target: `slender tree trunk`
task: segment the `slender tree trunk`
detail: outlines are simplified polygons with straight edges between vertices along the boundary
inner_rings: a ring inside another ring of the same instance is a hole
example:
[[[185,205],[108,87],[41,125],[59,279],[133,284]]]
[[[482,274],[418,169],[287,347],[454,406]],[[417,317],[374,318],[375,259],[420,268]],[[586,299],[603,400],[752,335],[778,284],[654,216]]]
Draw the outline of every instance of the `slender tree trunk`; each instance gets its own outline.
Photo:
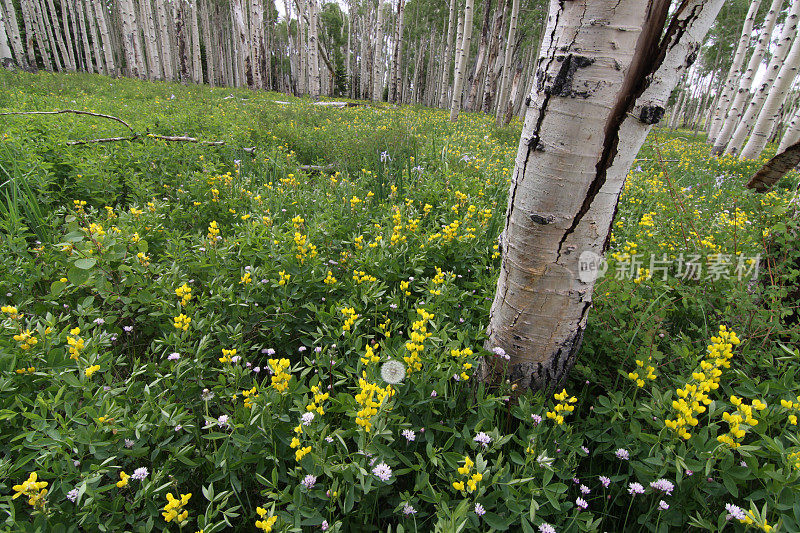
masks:
[[[440,86],[440,94],[438,100],[438,107],[444,108],[448,101],[448,92],[450,81],[450,70],[452,61],[454,40],[454,35],[456,27],[456,20],[458,16],[456,8],[456,0],[450,0],[448,21],[447,38],[447,42],[442,61],[443,66],[442,71],[442,76]]]
[[[663,115],[663,106],[683,70],[689,67],[724,0],[686,0],[675,12],[674,19],[665,33],[670,1],[624,0],[614,3],[579,0],[567,2],[553,0],[540,56],[537,90],[531,95],[533,101],[526,118],[512,178],[505,227],[502,237],[502,259],[497,289],[489,320],[487,348],[500,348],[510,356],[509,379],[520,386],[553,390],[563,382],[577,355],[591,304],[595,277],[580,264],[601,258],[607,248],[613,216],[629,169],[651,126]]]
[[[38,0],[36,3],[38,14],[44,27],[49,48],[55,61],[56,67],[59,72],[63,72],[65,70],[63,61],[58,49],[54,31],[48,11],[47,7],[43,0]]]
[[[503,116],[507,111],[507,103],[509,96],[509,84],[512,61],[515,42],[520,0],[513,0],[511,17],[504,58],[501,83],[496,110],[496,124],[499,128],[502,124]]]
[[[757,159],[766,145],[773,127],[777,120],[781,105],[785,102],[800,66],[800,37],[796,37],[790,51],[783,62],[777,77],[763,105],[749,140],[742,151],[740,159]]]
[[[231,7],[235,26],[234,31],[237,40],[236,47],[237,54],[243,63],[245,79],[248,87],[252,89],[255,88],[254,81],[253,64],[253,60],[251,56],[251,48],[248,36],[248,28],[245,22],[242,0],[232,0]]]
[[[62,0],[62,6],[66,6],[69,13],[69,19],[71,22],[72,33],[74,37],[75,59],[76,68],[80,71],[86,71],[87,69],[84,58],[81,51],[81,34],[77,17],[75,4],[75,0]]]
[[[90,0],[82,0],[82,5],[78,6],[86,15],[86,20],[89,30],[92,42],[94,61],[97,66],[98,73],[103,74],[108,74],[103,58],[101,47],[96,27],[96,17],[93,15]]]
[[[158,34],[159,38],[157,44],[159,48],[159,56],[165,80],[175,80],[175,75],[173,67],[172,46],[168,25],[171,18],[168,14],[167,7],[164,0],[155,0],[155,5],[156,9],[155,16],[158,22]]]
[[[498,126],[509,124],[513,116],[514,108],[516,102],[520,91],[522,75],[524,68],[522,62],[520,62],[517,67],[511,84],[510,95],[508,100],[505,104],[505,110],[504,115],[502,118],[502,124],[498,124]]]
[[[401,79],[403,38],[404,26],[404,22],[405,0],[398,0],[397,17],[397,27],[394,40],[394,50],[392,62],[392,71],[393,73],[390,88],[389,101],[397,103],[400,99],[398,95],[398,85]]]
[[[47,70],[51,71],[58,70],[62,70],[59,60],[57,56],[57,51],[52,47],[45,27],[44,18],[39,0],[28,0],[30,3],[30,8],[35,20],[36,28],[36,38],[39,45],[40,53],[43,57]],[[54,63],[56,66],[54,69]]]
[[[320,77],[319,54],[318,27],[319,26],[318,15],[318,0],[308,0],[309,10],[309,48],[310,76],[310,94],[313,99],[318,99],[321,93],[321,82]]]
[[[74,71],[78,70],[78,64],[77,57],[75,53],[75,48],[72,35],[74,33],[70,31],[70,19],[68,15],[68,2],[65,0],[61,0],[60,4],[61,10],[61,21],[64,34],[64,39],[66,43],[69,60],[72,66],[72,70]]]
[[[9,44],[8,33],[6,29],[7,19],[1,7],[0,10],[0,67],[5,69],[12,70],[15,68],[15,63],[13,58],[11,49]]]
[[[92,1],[94,14],[96,18],[102,42],[102,48],[104,56],[106,68],[109,75],[115,76],[118,75],[113,51],[114,46],[111,38],[106,16],[106,8],[104,4],[101,0]]]
[[[720,154],[725,150],[740,120],[745,109],[745,103],[750,93],[750,88],[771,37],[777,17],[784,0],[773,0],[764,22],[755,48],[749,62],[746,70],[741,78],[738,90],[734,97],[726,118],[714,142],[713,153]]]
[[[383,62],[384,32],[384,10],[382,4],[382,0],[378,0],[377,7],[377,16],[376,37],[374,45],[373,74],[373,80],[372,101],[378,101],[382,100],[384,67]]]
[[[80,31],[83,54],[87,72],[91,73],[95,73],[95,66],[92,59],[91,50],[89,42],[89,33],[87,27],[87,22],[84,9],[83,10],[82,0],[66,0],[73,3],[75,13],[78,23]],[[130,76],[137,77],[130,73],[129,73]],[[122,4],[120,1],[120,7]]]
[[[197,0],[190,0],[187,5],[186,13],[188,14],[189,18],[188,28],[190,32],[191,40],[192,81],[197,84],[202,84],[204,79],[203,73],[200,40],[200,35],[198,17]]]
[[[26,70],[31,70],[32,67],[26,55],[22,37],[16,14],[16,10],[13,4],[12,0],[4,0],[6,31],[17,62],[20,67]],[[0,6],[1,11],[3,6]]]
[[[48,26],[53,33],[64,64],[67,70],[73,72],[76,70],[74,62],[71,58],[68,49],[64,40],[64,32],[61,27],[53,0],[47,0],[47,6],[49,9]],[[67,25],[67,20],[65,19],[63,24]],[[44,3],[41,7],[45,8]]]
[[[725,154],[738,155],[758,116],[768,96],[772,91],[776,79],[783,66],[792,43],[797,35],[797,25],[800,14],[800,0],[794,0],[791,4],[789,12],[785,21],[771,60],[759,85],[744,112],[725,150]]]
[[[464,12],[462,41],[460,47],[460,54],[454,80],[454,84],[451,105],[450,116],[450,120],[454,122],[456,121],[461,110],[462,92],[465,78],[471,40],[473,16],[474,0],[466,0]]]
[[[504,0],[500,0],[496,10],[495,19],[488,51],[486,74],[483,87],[479,95],[479,102],[482,102],[481,108],[483,112],[487,114],[491,112],[497,89],[497,83],[503,64],[499,59],[500,41],[500,35],[505,24],[505,20],[508,13],[508,1]]]
[[[790,146],[796,143],[800,138],[800,107],[799,105],[792,115],[785,133],[783,135],[778,148],[777,153],[781,153],[787,149]]]
[[[264,62],[264,27],[263,23],[264,15],[264,8],[262,0],[250,0],[250,32],[251,53],[253,60],[254,83],[257,88],[265,88],[266,77],[266,73],[263,68]]]
[[[150,0],[139,0],[139,17],[142,22],[143,38],[144,49],[147,60],[148,72],[148,78],[152,80],[157,79],[162,79],[162,70],[159,57],[156,30],[153,18]]]
[[[755,17],[760,6],[761,0],[751,0],[751,4],[742,27],[742,31],[734,57],[725,82],[724,88],[718,101],[710,127],[708,135],[708,142],[713,144],[715,139],[721,128],[728,110],[736,86],[742,74],[741,70],[744,63],[744,59],[751,40]]]
[[[474,66],[467,81],[467,85],[469,93],[465,109],[469,111],[473,111],[477,110],[477,94],[480,83],[483,77],[486,60],[486,56],[489,40],[489,34],[491,14],[491,9],[493,0],[484,0],[484,7],[483,20],[481,28],[481,36]]]
[[[209,15],[208,0],[200,0],[200,14],[202,38],[206,53],[206,70],[209,85],[213,87],[217,85],[215,64],[216,48],[213,44],[211,34],[211,24]]]
[[[37,70],[38,66],[35,54],[34,42],[35,30],[35,16],[31,11],[30,0],[21,0],[22,15],[25,31],[25,48],[28,58],[29,63]],[[45,62],[45,68],[47,68],[47,64]],[[9,2],[12,0],[6,0]]]

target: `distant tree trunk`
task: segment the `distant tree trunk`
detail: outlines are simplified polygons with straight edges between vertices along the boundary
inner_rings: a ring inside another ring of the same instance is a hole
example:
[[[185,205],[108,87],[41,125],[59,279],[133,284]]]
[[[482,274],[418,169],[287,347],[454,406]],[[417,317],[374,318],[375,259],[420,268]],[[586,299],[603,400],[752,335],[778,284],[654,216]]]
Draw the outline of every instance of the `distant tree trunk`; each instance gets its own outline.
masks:
[[[106,17],[106,8],[104,4],[101,0],[92,0],[93,9],[97,22],[102,42],[102,48],[106,67],[108,74],[113,76],[117,75],[117,70],[113,52],[114,46],[110,34],[109,28]]]
[[[511,85],[510,94],[507,102],[505,106],[504,116],[497,118],[502,119],[502,123],[498,124],[498,127],[509,124],[514,115],[514,107],[519,95],[520,91],[522,76],[524,68],[522,62],[520,62],[515,70],[515,73]]]
[[[745,159],[757,159],[768,142],[771,131],[777,121],[781,106],[785,102],[793,83],[797,76],[798,68],[800,64],[800,37],[797,37],[783,63],[776,79],[763,105],[748,142],[743,149],[740,158]]]
[[[720,154],[725,150],[740,120],[745,109],[745,103],[750,94],[750,88],[771,37],[777,17],[784,0],[773,0],[760,32],[758,40],[746,70],[740,80],[738,91],[734,97],[726,118],[714,142],[712,153]]]
[[[466,0],[463,22],[463,35],[461,40],[459,57],[455,75],[451,105],[450,116],[451,121],[456,121],[461,110],[462,90],[466,74],[467,62],[469,54],[471,40],[473,16],[474,0]]]
[[[791,4],[790,9],[771,59],[760,83],[744,112],[725,150],[725,154],[738,155],[758,116],[768,96],[773,90],[773,86],[778,75],[781,71],[792,43],[797,35],[797,25],[800,14],[800,0],[794,0]]]
[[[172,53],[172,44],[168,27],[171,18],[168,14],[167,8],[165,5],[165,0],[155,0],[155,5],[156,9],[154,23],[153,25],[158,27],[158,39],[156,43],[159,49],[159,56],[164,79],[170,80],[174,80],[175,76],[173,68],[174,59]],[[156,19],[158,23],[155,25]]]
[[[319,23],[318,0],[308,0],[309,10],[309,49],[310,77],[310,94],[313,99],[318,99],[321,93],[321,86],[319,58],[319,46],[318,31]]]
[[[16,58],[18,65],[25,70],[31,70],[31,66],[26,55],[18,22],[15,8],[11,0],[4,0],[5,10],[4,18],[6,30],[10,44]],[[2,11],[2,6],[0,6],[0,11]]]
[[[55,71],[54,62],[51,52],[52,51],[45,28],[41,8],[37,0],[27,0],[30,12],[35,25],[35,34],[37,43],[39,46],[39,50],[44,62],[46,70],[51,71]]]
[[[743,25],[742,31],[734,57],[727,76],[723,90],[716,106],[711,124],[708,131],[708,142],[712,144],[719,132],[731,103],[732,96],[736,86],[742,74],[741,70],[744,63],[745,56],[750,43],[755,17],[760,6],[761,0],[752,0]]]
[[[394,51],[392,61],[392,77],[389,95],[389,101],[398,103],[401,99],[398,93],[398,85],[401,79],[403,38],[404,22],[405,0],[398,0],[397,15],[397,25],[394,40]]]
[[[492,30],[488,52],[486,73],[483,86],[479,94],[479,102],[482,102],[481,106],[481,110],[487,114],[491,112],[497,89],[497,83],[503,64],[498,58],[500,47],[500,38],[507,14],[509,2],[506,0],[500,0],[496,9],[494,25]]]
[[[782,137],[778,148],[777,153],[782,153],[790,146],[796,143],[800,138],[800,107],[799,105],[792,115],[786,130]]]
[[[251,49],[248,36],[248,28],[245,22],[242,0],[232,0],[231,5],[233,20],[235,25],[234,30],[234,34],[236,37],[236,46],[235,51],[239,59],[243,62],[244,74],[247,85],[251,89],[255,88],[253,70],[253,61],[251,55]]]
[[[35,54],[34,41],[35,32],[34,28],[35,24],[35,17],[31,12],[30,0],[21,0],[21,9],[25,32],[25,48],[27,55],[29,64],[38,69],[38,65]],[[11,2],[11,0],[6,0],[7,2]],[[46,63],[44,68],[47,68]]]
[[[204,79],[203,74],[198,15],[197,0],[192,0],[188,2],[187,11],[189,18],[189,22],[188,27],[190,31],[191,41],[192,81],[197,84],[202,84]]]
[[[473,70],[469,75],[467,82],[469,93],[465,109],[469,111],[473,111],[477,110],[477,99],[479,86],[483,76],[486,62],[486,56],[488,47],[491,15],[491,9],[493,0],[484,0],[484,6],[483,21],[481,27],[481,36]],[[498,11],[501,6],[498,5]]]
[[[504,115],[507,111],[507,102],[509,98],[509,84],[512,61],[515,42],[520,0],[513,0],[509,30],[506,44],[500,88],[496,109],[496,124],[499,128],[502,124]],[[518,77],[515,72],[515,76],[518,85]],[[522,74],[520,69],[519,74]]]
[[[671,0],[621,0],[615,3],[586,0],[553,0],[540,56],[537,83],[521,137],[510,188],[497,290],[489,317],[487,349],[500,348],[510,357],[508,378],[516,385],[551,390],[561,385],[576,358],[592,302],[595,276],[587,276],[580,263],[601,258],[608,246],[611,226],[627,173],[651,126],[661,117],[668,96],[683,71],[690,66],[724,0],[684,0],[677,6],[666,30]],[[493,379],[504,373],[499,364],[496,370],[483,376]]]
[[[47,45],[52,54],[58,71],[61,72],[65,70],[63,62],[60,55],[53,29],[46,5],[42,0],[34,0],[37,10],[38,17],[45,30]]]
[[[108,74],[103,57],[96,27],[96,17],[93,15],[90,0],[82,0],[82,4],[78,7],[83,10],[86,16],[86,20],[89,30],[92,42],[94,62],[97,66],[98,73],[103,74]]]
[[[150,0],[139,0],[139,17],[142,23],[144,51],[147,59],[148,73],[148,78],[152,80],[155,79],[162,79],[162,70],[159,57],[156,30],[154,22]]]
[[[450,80],[450,72],[453,54],[454,36],[456,25],[456,19],[458,15],[456,8],[456,0],[450,0],[449,9],[447,36],[447,41],[445,51],[442,60],[442,74],[440,88],[440,92],[438,100],[438,107],[444,108],[448,101],[448,92]]]
[[[66,0],[74,3],[74,12],[76,16],[80,30],[83,53],[87,73],[95,73],[95,66],[93,62],[89,40],[89,33],[87,28],[88,22],[86,18],[82,3],[82,0]],[[134,75],[130,69],[130,62],[129,64],[129,75],[133,77],[138,77],[138,71]],[[126,36],[127,34],[123,26],[123,32]],[[120,9],[123,9],[121,1],[120,3]],[[130,60],[135,62],[135,58]],[[123,22],[125,20],[123,14]]]
[[[384,35],[384,11],[382,8],[382,0],[378,0],[377,7],[377,14],[376,37],[374,45],[373,66],[373,80],[372,101],[382,101],[384,68],[383,59]]]
[[[250,34],[251,52],[253,60],[254,83],[257,88],[265,88],[266,78],[266,73],[263,68],[265,51],[264,46],[264,26],[263,22],[264,16],[264,6],[262,0],[250,0]]]
[[[68,2],[65,0],[60,1],[61,13],[61,21],[64,34],[64,39],[66,43],[69,60],[72,66],[72,70],[75,71],[79,69],[79,65],[77,59],[72,34],[74,33],[70,31],[70,19],[68,15]]]
[[[15,68],[15,63],[13,58],[11,49],[9,44],[8,33],[6,30],[6,25],[7,21],[2,9],[0,7],[0,67],[5,69],[12,70]]]
[[[47,0],[47,7],[50,9],[44,9],[49,12],[48,22],[48,26],[53,33],[66,70],[73,72],[76,70],[74,62],[69,54],[68,49],[64,40],[64,32],[61,27],[56,9],[53,0]],[[66,26],[67,21],[65,18],[64,22]],[[45,8],[44,3],[41,7]]]
[[[215,66],[216,56],[218,52],[213,44],[208,4],[208,0],[200,0],[200,15],[202,38],[206,53],[206,70],[208,82],[213,88],[217,83]]]

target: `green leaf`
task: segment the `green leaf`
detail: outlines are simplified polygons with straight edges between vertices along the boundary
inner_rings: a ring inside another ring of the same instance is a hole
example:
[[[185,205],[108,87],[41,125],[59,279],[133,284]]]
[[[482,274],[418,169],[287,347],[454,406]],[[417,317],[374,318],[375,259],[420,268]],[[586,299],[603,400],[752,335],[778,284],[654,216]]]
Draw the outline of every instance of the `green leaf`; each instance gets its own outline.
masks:
[[[67,276],[68,280],[74,285],[78,286],[82,285],[86,283],[90,276],[90,271],[84,270],[74,267],[73,267],[68,270]]]
[[[93,257],[84,257],[86,258],[81,258],[75,261],[74,266],[82,270],[88,270],[92,268],[97,263],[97,259]]]

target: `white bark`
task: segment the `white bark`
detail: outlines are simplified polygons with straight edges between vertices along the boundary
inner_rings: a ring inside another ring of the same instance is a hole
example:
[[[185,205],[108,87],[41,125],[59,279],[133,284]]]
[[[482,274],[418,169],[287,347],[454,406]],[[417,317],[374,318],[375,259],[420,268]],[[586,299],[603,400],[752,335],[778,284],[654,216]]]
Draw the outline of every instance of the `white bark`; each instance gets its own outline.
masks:
[[[6,30],[7,21],[2,9],[0,7],[0,67],[7,69],[14,69],[14,62],[8,38],[8,33]]]
[[[14,6],[11,0],[4,0],[5,12],[5,26],[9,41],[19,66],[27,70],[31,68],[25,53],[21,34]],[[4,6],[0,6],[1,11]]]
[[[575,359],[586,324],[595,280],[579,273],[579,258],[588,251],[601,258],[607,247],[614,212],[630,166],[653,123],[660,118],[670,92],[699,49],[700,44],[724,0],[687,0],[677,12],[675,21],[661,39],[670,3],[666,0],[648,5],[647,0],[621,0],[615,4],[585,0],[566,2],[552,0],[539,63],[539,88],[531,96],[533,102],[526,117],[512,179],[503,240],[501,269],[490,317],[487,348],[500,347],[510,356],[510,379],[521,386],[551,389],[562,383]]]
[[[757,43],[747,67],[740,80],[738,90],[734,97],[726,118],[714,142],[713,150],[714,154],[721,154],[725,149],[732,135],[742,116],[752,83],[771,37],[777,18],[784,0],[773,0],[760,32]]]
[[[467,62],[469,55],[472,31],[474,0],[466,0],[464,12],[462,41],[459,47],[460,51],[454,82],[451,104],[450,117],[450,121],[456,121],[461,109],[462,91],[466,74]]]
[[[28,11],[35,29],[35,36],[44,64],[46,70],[50,71],[54,70],[53,62],[50,54],[50,50],[48,41],[37,0],[24,0],[28,7]]]
[[[43,1],[39,0],[34,0],[37,10],[37,16],[44,28],[44,34],[46,37],[47,45],[55,61],[56,67],[59,72],[64,71],[64,67],[63,62],[56,44],[56,41],[47,8]]]
[[[78,7],[83,10],[86,15],[86,19],[92,41],[94,59],[98,72],[102,74],[106,74],[108,73],[106,69],[96,28],[96,19],[92,14],[92,9],[90,0],[82,0],[82,4]]]
[[[496,123],[497,127],[501,127],[503,120],[503,116],[506,110],[506,104],[509,98],[510,85],[512,62],[519,9],[520,0],[513,0],[511,16],[504,58],[500,89],[497,101],[496,112]]]
[[[404,24],[404,20],[405,0],[398,0],[397,28],[394,40],[394,50],[392,62],[392,78],[390,86],[389,97],[390,102],[397,102],[401,99],[398,93],[399,89],[398,84],[401,81],[402,55]]]
[[[450,0],[449,11],[447,35],[447,42],[444,55],[442,61],[443,65],[439,99],[438,100],[438,107],[444,108],[448,101],[448,92],[450,81],[450,71],[453,53],[454,34],[456,26],[456,18],[458,15],[456,9],[456,0]]]
[[[91,73],[95,73],[95,67],[91,55],[91,49],[89,43],[88,36],[87,23],[81,0],[67,0],[73,4],[73,13],[75,14],[78,24],[81,36],[81,40],[86,71]]]
[[[151,0],[139,0],[139,18],[142,22],[143,40],[145,54],[147,61],[147,66],[148,78],[152,80],[158,79],[162,79],[163,69],[161,65],[160,53],[155,22],[152,9]]]
[[[64,39],[64,32],[61,27],[53,0],[47,0],[47,7],[49,7],[49,16],[48,18],[50,22],[49,26],[54,33],[55,39],[66,69],[73,72],[76,70],[74,62],[72,60]],[[63,20],[66,26],[67,21]]]
[[[200,14],[202,37],[206,52],[206,70],[209,84],[213,87],[217,84],[216,76],[217,74],[215,66],[218,51],[212,40],[211,24],[209,15],[208,0],[201,0],[200,7]]]
[[[34,26],[35,22],[30,9],[30,0],[21,0],[22,15],[25,31],[25,48],[27,55],[29,64],[34,68],[38,68],[35,55],[34,40]],[[7,2],[11,2],[11,0],[6,0]]]
[[[488,53],[487,70],[483,85],[480,91],[478,101],[483,112],[487,114],[492,113],[492,107],[496,99],[498,78],[503,66],[503,60],[499,57],[500,45],[500,36],[505,23],[506,16],[508,15],[508,2],[505,0],[500,0],[496,11],[494,24]]]
[[[203,76],[199,26],[198,19],[197,0],[191,0],[187,2],[187,8],[186,12],[189,18],[188,29],[190,33],[192,76],[192,81],[197,84],[203,83]]]
[[[373,63],[373,71],[372,78],[373,82],[372,95],[372,101],[378,101],[382,100],[384,71],[383,66],[384,28],[384,12],[382,0],[378,0],[377,7],[377,15],[376,36],[374,44]]]
[[[792,83],[796,79],[800,60],[800,38],[796,38],[780,69],[777,77],[764,103],[750,138],[741,153],[740,159],[757,159],[766,145],[773,127],[777,121],[781,107],[790,91]]]
[[[742,117],[725,149],[725,154],[739,154],[744,143],[769,94],[786,58],[792,43],[797,35],[797,25],[800,14],[800,0],[793,0],[775,49],[773,56],[768,65],[762,80],[745,109]]]
[[[74,70],[78,70],[78,63],[73,42],[72,32],[70,30],[70,18],[68,15],[68,2],[65,0],[61,0],[61,21],[64,34],[64,39],[66,43],[69,60]]]
[[[110,75],[116,75],[117,71],[113,51],[113,46],[106,15],[106,8],[103,2],[99,0],[93,0],[94,13],[97,20],[99,30],[102,41],[102,46],[107,70]]]
[[[754,20],[760,6],[761,0],[752,0],[744,22],[741,34],[733,60],[727,76],[723,90],[717,104],[709,130],[708,135],[708,142],[713,143],[722,125],[731,103],[731,99],[737,83],[742,74],[741,70],[744,63],[744,59],[751,40]]]
[[[317,99],[321,91],[321,81],[319,61],[318,24],[318,0],[308,0],[309,12],[308,44],[309,48],[310,80],[309,92],[312,98]]]
[[[800,138],[800,108],[799,106],[792,116],[786,131],[782,138],[778,148],[777,153],[781,153],[784,151],[790,146],[796,143]]]

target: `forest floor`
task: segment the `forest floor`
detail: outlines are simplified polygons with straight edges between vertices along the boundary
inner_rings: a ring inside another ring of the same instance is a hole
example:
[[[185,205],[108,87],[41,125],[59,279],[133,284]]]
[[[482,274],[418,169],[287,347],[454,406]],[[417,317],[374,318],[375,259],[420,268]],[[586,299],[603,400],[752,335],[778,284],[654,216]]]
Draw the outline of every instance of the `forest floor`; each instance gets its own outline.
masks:
[[[571,531],[800,530],[800,398],[796,378],[800,363],[797,303],[787,296],[800,277],[799,222],[787,216],[799,175],[791,172],[771,194],[752,193],[743,184],[764,162],[712,158],[701,136],[658,129],[651,132],[628,177],[580,355],[565,390],[534,393],[477,383],[472,374],[482,358],[503,356],[483,348],[500,255],[498,245],[521,124],[496,129],[488,116],[465,113],[453,124],[444,110],[373,104],[337,109],[280,94],[75,75],[0,73],[0,113],[67,110],[109,115],[121,120],[76,113],[0,116],[0,520],[8,531],[253,531]]]

